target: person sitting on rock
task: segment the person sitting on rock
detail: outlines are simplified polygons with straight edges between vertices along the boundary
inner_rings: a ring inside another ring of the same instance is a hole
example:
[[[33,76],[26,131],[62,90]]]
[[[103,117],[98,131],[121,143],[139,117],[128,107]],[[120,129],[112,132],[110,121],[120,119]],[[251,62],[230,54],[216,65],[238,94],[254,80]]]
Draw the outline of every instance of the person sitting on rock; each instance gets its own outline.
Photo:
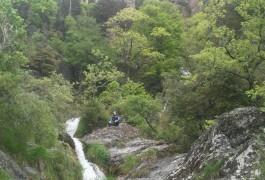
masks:
[[[112,116],[109,122],[109,126],[119,126],[120,121],[120,117],[116,114],[116,111],[114,111]]]

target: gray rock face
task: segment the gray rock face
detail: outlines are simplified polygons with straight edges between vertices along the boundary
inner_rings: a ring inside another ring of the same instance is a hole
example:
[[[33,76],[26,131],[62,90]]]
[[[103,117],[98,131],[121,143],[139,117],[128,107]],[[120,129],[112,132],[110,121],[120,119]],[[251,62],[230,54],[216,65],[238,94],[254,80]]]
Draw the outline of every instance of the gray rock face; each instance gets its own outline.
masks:
[[[256,139],[257,141],[257,134],[261,133],[261,129],[265,127],[265,113],[254,107],[250,107],[248,108],[238,108],[229,113],[226,113],[218,117],[218,121],[214,127],[210,131],[205,133],[193,144],[184,161],[180,163],[180,165],[175,167],[175,170],[168,175],[167,179],[185,180],[194,179],[198,176],[203,176],[204,169],[208,166],[216,166],[214,179],[225,180],[235,180],[254,179],[260,175],[260,171],[256,168],[260,157],[257,148]]]
[[[11,159],[8,155],[1,151],[0,152],[0,170],[3,171],[7,172],[12,178],[14,180],[29,180],[29,179],[26,173],[18,166],[16,162]]]
[[[185,158],[186,154],[178,154],[180,155],[175,155],[177,156],[163,158],[159,160],[155,163],[151,165],[150,166],[150,172],[147,176],[139,178],[131,178],[134,180],[165,180],[169,172],[173,171],[175,168],[176,167],[180,166],[183,161]],[[130,179],[129,177],[128,179]]]
[[[61,134],[59,134],[59,140],[64,142],[68,144],[69,144],[69,146],[73,149],[75,149],[75,145],[74,141],[69,134],[65,133]]]
[[[137,157],[141,156],[143,160],[134,168],[126,175],[120,176],[117,178],[120,180],[133,178],[131,179],[165,179],[169,172],[170,172],[177,166],[181,158],[183,162],[183,155],[179,155],[175,157],[166,157],[170,151],[171,153],[173,146],[162,141],[158,141],[150,140],[142,138],[138,130],[127,124],[122,123],[117,127],[107,127],[96,131],[82,138],[82,141],[88,144],[95,142],[103,143],[108,148],[111,158],[110,162],[110,166],[115,166],[117,167],[122,164],[126,155],[131,155]],[[140,171],[142,169],[148,169],[148,173],[145,173],[142,178],[132,177],[132,175],[139,170]],[[156,154],[149,157],[145,156],[145,152],[147,155],[149,151]]]
[[[118,141],[125,141],[139,137],[140,137],[140,132],[136,129],[129,125],[124,123],[120,123],[120,125],[116,127],[114,126],[108,127],[101,129],[99,129],[95,131],[91,134],[84,136],[81,140],[86,143],[100,142],[101,143],[105,145],[110,146],[114,143]]]

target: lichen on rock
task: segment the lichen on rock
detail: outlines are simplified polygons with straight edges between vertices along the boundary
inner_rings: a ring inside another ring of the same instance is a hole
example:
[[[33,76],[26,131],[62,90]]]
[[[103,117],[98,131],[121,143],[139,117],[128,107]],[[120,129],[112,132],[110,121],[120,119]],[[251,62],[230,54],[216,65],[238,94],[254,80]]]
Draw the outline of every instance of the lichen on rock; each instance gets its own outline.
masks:
[[[202,134],[198,140],[193,144],[185,159],[180,166],[176,167],[168,176],[167,179],[174,179],[181,180],[194,179],[202,177],[201,179],[210,179],[214,176],[214,179],[233,179],[237,180],[248,179],[253,179],[260,174],[260,170],[256,168],[260,159],[260,155],[258,150],[257,139],[258,135],[264,133],[260,130],[265,127],[265,113],[258,108],[254,107],[248,107],[244,108],[239,108],[218,117],[216,125],[212,127],[212,129]],[[211,171],[216,171],[206,177],[206,168],[210,169],[209,165],[213,166],[222,160],[224,162],[216,169],[212,168]]]

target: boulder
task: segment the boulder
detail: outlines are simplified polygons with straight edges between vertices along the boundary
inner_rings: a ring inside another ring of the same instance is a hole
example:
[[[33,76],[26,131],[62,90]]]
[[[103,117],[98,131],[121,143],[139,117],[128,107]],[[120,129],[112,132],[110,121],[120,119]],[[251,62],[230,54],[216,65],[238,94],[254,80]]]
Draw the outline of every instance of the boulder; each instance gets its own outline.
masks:
[[[257,164],[259,163],[260,157],[259,148],[257,142],[258,136],[264,134],[263,129],[265,126],[265,113],[259,109],[254,107],[248,107],[244,108],[239,108],[224,114],[219,117],[217,123],[207,132],[203,133],[200,137],[192,146],[190,150],[187,154],[184,161],[179,164],[167,177],[167,179],[185,180],[194,179],[201,177],[200,179],[231,180],[254,179],[259,176],[261,171],[258,168]]]
[[[169,172],[171,172],[175,166],[179,163],[183,155],[174,156],[169,158],[175,150],[175,146],[167,143],[163,141],[158,141],[146,139],[142,137],[139,131],[135,128],[125,123],[121,123],[118,127],[113,126],[99,129],[88,135],[82,138],[82,141],[87,144],[92,144],[90,143],[97,142],[103,144],[107,147],[110,154],[109,166],[115,169],[120,167],[124,162],[124,157],[129,156],[137,157],[139,161],[135,167],[133,168],[126,174],[121,175],[116,178],[120,180],[125,179],[135,179],[139,178],[150,179],[165,179]]]
[[[64,134],[59,134],[59,140],[64,142],[68,144],[69,144],[70,147],[74,149],[75,149],[75,145],[74,141],[70,135],[66,133],[62,133]]]

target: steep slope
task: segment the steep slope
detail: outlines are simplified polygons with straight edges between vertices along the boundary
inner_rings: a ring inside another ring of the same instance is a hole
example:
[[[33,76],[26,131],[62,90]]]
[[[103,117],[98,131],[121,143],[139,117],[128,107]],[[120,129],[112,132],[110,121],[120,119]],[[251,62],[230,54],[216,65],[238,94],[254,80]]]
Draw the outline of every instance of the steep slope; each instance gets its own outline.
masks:
[[[217,122],[210,130],[202,134],[198,140],[193,144],[190,150],[187,154],[174,154],[174,146],[161,141],[148,140],[142,137],[138,130],[122,122],[119,127],[107,127],[96,131],[89,135],[83,137],[83,142],[89,144],[93,142],[99,142],[105,145],[110,153],[111,158],[109,162],[109,167],[116,167],[115,172],[119,179],[152,179],[161,180],[165,179],[186,180],[202,180],[206,179],[223,180],[238,180],[262,178],[262,172],[260,168],[263,156],[261,154],[262,147],[265,143],[264,141],[265,133],[263,132],[265,127],[265,113],[258,108],[254,107],[248,107],[244,108],[239,108],[218,117]],[[126,173],[120,171],[119,168],[123,166],[125,160],[128,155],[141,159]]]
[[[231,180],[254,179],[261,176],[261,172],[258,165],[259,165],[261,157],[259,149],[261,145],[257,143],[258,138],[265,135],[264,134],[263,130],[265,126],[265,113],[257,108],[251,107],[247,108],[238,108],[229,113],[226,113],[220,116],[217,123],[210,131],[205,133],[195,142],[186,156],[184,161],[178,166],[177,165],[168,177],[168,179],[184,180],[193,179],[216,179],[224,180],[229,179]],[[264,138],[262,141],[264,145]]]
[[[29,178],[26,173],[26,172],[21,169],[15,161],[11,159],[12,158],[0,150],[0,179],[2,178],[6,178],[2,175],[4,171],[7,175],[8,174],[7,176],[15,180],[28,180]]]

